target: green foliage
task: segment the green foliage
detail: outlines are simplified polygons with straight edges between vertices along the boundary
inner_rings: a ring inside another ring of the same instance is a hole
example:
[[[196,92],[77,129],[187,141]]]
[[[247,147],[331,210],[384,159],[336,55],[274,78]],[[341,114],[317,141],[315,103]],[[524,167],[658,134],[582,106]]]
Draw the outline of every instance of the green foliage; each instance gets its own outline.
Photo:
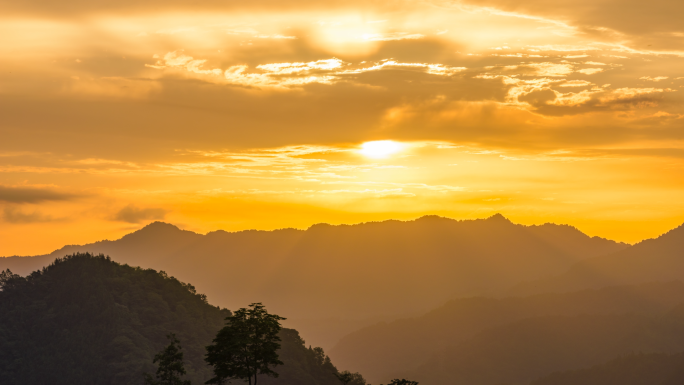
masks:
[[[366,381],[360,373],[354,373],[347,371],[343,371],[334,374],[344,385],[366,385]]]
[[[224,325],[224,320],[231,312],[207,304],[205,296],[197,293],[193,287],[163,273],[119,264],[102,255],[76,254],[57,260],[47,268],[23,278],[7,271],[0,273],[0,384],[43,385],[134,385],[143,383],[142,374],[154,372],[153,358],[168,342],[166,337],[171,331],[183,342],[184,368],[187,372],[186,378],[196,384],[203,383],[212,377],[212,368],[204,362],[206,348]],[[279,379],[267,377],[259,382],[268,385],[340,385],[333,373],[338,371],[331,365],[319,365],[314,351],[305,347],[296,330],[284,329],[280,333],[282,345],[278,353],[285,365],[278,367]]]
[[[279,352],[280,359],[286,364],[277,368],[278,374],[278,378],[270,377],[259,378],[260,385],[278,385],[282,384],[295,385],[339,385],[339,381],[334,374],[337,370],[328,357],[324,353],[322,348],[305,348],[305,341],[301,338],[296,330],[290,329],[284,329],[279,333],[283,343]]]
[[[22,278],[18,275],[14,274],[8,269],[0,272],[0,290],[4,290],[5,287],[10,288],[14,285],[22,282]]]
[[[394,379],[387,385],[418,385],[419,383],[415,381],[412,381],[404,379]]]
[[[203,362],[204,347],[221,327],[222,321],[230,312],[206,304],[198,294],[192,292],[176,279],[157,272],[118,264],[101,255],[76,254],[55,260],[53,264],[26,277],[12,277],[5,281],[0,296],[0,378],[1,384],[140,384],[142,373],[156,370],[152,363],[155,353],[167,344],[166,335],[174,331],[183,342],[188,359],[186,366],[188,378],[197,383],[206,381],[211,372]]]
[[[252,303],[249,309],[243,308],[236,311],[233,315],[226,318],[227,324],[218,333],[212,344],[207,347],[206,362],[214,367],[215,377],[206,383],[211,384],[220,384],[229,379],[239,379],[246,380],[251,384],[257,384],[258,375],[263,374],[277,378],[279,374],[270,368],[284,363],[280,360],[277,352],[280,348],[280,339],[278,335],[281,329],[279,321],[286,319],[275,314],[269,314],[261,303]]]
[[[149,375],[145,373],[145,381],[147,385],[191,385],[191,381],[181,379],[181,376],[186,374],[183,363],[183,353],[181,349],[180,343],[174,334],[172,333],[167,336],[172,342],[156,355],[153,362],[159,364],[156,374],[156,380]]]

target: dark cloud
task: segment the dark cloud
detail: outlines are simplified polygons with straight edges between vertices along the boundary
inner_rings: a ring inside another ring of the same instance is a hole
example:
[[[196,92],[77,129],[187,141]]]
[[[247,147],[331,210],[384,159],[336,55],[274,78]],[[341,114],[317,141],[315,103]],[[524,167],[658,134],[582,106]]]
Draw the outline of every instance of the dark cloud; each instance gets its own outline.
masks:
[[[126,222],[131,223],[139,223],[143,221],[152,220],[159,220],[164,219],[169,210],[158,208],[138,208],[132,205],[128,205],[122,209],[114,215],[113,220]]]
[[[521,102],[527,102],[533,106],[537,107],[541,105],[545,105],[548,102],[552,101],[556,99],[556,95],[550,88],[545,90],[535,91],[527,94],[519,96],[518,99]]]
[[[50,222],[54,220],[51,216],[44,215],[38,212],[31,212],[29,213],[22,211],[16,207],[12,206],[8,206],[3,209],[3,221],[14,224],[24,224],[31,223]]]
[[[4,186],[0,185],[0,202],[17,203],[39,203],[47,201],[67,201],[75,199],[80,195],[58,192],[51,189],[40,188]]]
[[[179,148],[205,148],[209,149],[267,147],[306,143],[337,143],[364,140],[367,132],[379,127],[381,120],[388,109],[407,102],[416,102],[441,96],[455,100],[502,100],[507,89],[500,80],[474,79],[467,75],[452,78],[402,70],[389,70],[349,76],[336,85],[311,84],[303,88],[304,92],[270,92],[266,90],[255,92],[241,88],[192,80],[166,79],[161,81],[163,89],[146,100],[112,100],[63,96],[53,99],[19,99],[0,96],[0,112],[8,126],[13,127],[0,150],[12,151],[41,149],[55,152],[54,144],[59,143],[61,151],[80,154],[85,157],[121,158],[122,154],[145,157],[161,150],[169,152]],[[97,145],[104,137],[110,145],[105,147]],[[43,130],[45,120],[51,122],[51,130]],[[32,142],[27,139],[38,135],[42,140]],[[41,110],[40,117],[32,113],[37,107]]]

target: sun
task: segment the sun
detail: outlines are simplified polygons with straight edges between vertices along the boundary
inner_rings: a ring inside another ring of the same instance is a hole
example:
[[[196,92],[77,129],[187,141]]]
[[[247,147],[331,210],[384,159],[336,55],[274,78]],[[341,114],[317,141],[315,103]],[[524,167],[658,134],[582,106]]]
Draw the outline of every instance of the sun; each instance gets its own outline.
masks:
[[[363,143],[359,152],[364,155],[371,158],[385,158],[403,149],[403,145],[397,142],[390,140],[381,140],[379,141],[372,141]]]

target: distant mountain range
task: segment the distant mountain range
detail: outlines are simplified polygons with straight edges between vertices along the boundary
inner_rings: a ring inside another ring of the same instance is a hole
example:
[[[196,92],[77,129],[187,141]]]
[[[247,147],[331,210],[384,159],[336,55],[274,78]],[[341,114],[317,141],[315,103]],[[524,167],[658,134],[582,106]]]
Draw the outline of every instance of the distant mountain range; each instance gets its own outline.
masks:
[[[654,316],[633,313],[623,314],[586,314],[531,317],[484,330],[473,337],[450,347],[432,356],[411,375],[420,382],[432,385],[467,384],[490,385],[508,384],[513,385],[526,385],[535,379],[559,371],[575,370],[603,363],[622,355],[643,352],[676,353],[684,351],[684,304],[675,307],[664,315]]]
[[[659,353],[641,353],[622,356],[605,363],[582,369],[556,372],[530,383],[530,385],[655,385],[679,385],[684,384],[684,353],[673,354]]]
[[[304,326],[299,328],[306,338],[329,347],[341,336],[368,322],[425,312],[457,297],[497,293],[519,283],[560,274],[577,262],[626,249],[628,245],[596,237],[590,237],[571,226],[550,224],[527,226],[515,224],[498,214],[486,219],[460,221],[434,216],[426,216],[413,221],[390,221],[336,226],[324,224],[315,225],[306,230],[287,229],[272,231],[211,232],[205,235],[182,230],[170,224],[155,222],[118,240],[68,246],[44,256],[0,258],[0,269],[10,268],[13,272],[25,275],[48,264],[58,257],[77,252],[103,253],[120,263],[163,270],[183,281],[192,282],[216,304],[232,309],[254,302],[262,302],[275,312],[283,315]],[[335,326],[320,328],[323,319]],[[318,326],[306,328],[312,319],[317,320]]]
[[[81,251],[109,254],[114,261],[161,270],[195,286],[213,302],[233,310],[253,302],[264,302],[269,310],[307,326],[300,329],[304,338],[316,345],[323,341],[331,346],[339,339],[329,355],[340,369],[359,371],[373,383],[404,377],[431,385],[463,384],[482,385],[565,385],[573,383],[639,385],[660,369],[668,373],[654,376],[661,385],[679,383],[684,373],[677,369],[684,347],[684,226],[633,246],[585,235],[573,227],[561,225],[522,226],[497,215],[486,219],[461,221],[431,216],[407,222],[393,221],[337,226],[319,224],[305,230],[247,231],[232,233],[220,231],[199,235],[159,221],[115,241],[104,241],[82,246],[68,246],[45,256],[0,258],[0,269],[9,268],[24,275],[51,263],[54,258]],[[60,307],[46,308],[39,294],[15,316],[6,318],[25,333],[17,317],[25,311],[48,320]],[[141,301],[136,317],[152,317],[165,291],[157,288],[149,295],[136,295]],[[90,302],[80,310],[98,309],[98,297],[72,283],[61,299],[67,302],[77,297]],[[311,353],[293,333],[291,345],[298,356],[293,362],[309,363]],[[127,341],[113,340],[125,361],[128,348],[140,357],[151,355],[149,348],[135,350]],[[129,294],[117,286],[130,284],[117,278],[102,280],[117,290],[118,304],[126,305]],[[325,374],[319,366],[307,364],[309,379]],[[633,363],[631,383],[619,372]],[[186,315],[184,310],[163,321],[170,325]],[[25,354],[42,349],[42,342],[34,340]],[[15,333],[0,330],[0,337],[12,339]],[[23,346],[20,342],[0,342],[0,346]],[[81,274],[80,280],[93,284],[88,274]],[[176,283],[162,280],[173,290],[178,291]],[[62,274],[62,281],[69,282],[69,274]],[[160,332],[153,337],[158,345]]]
[[[684,226],[680,226],[657,238],[646,240],[635,245],[604,255],[585,259],[574,264],[563,273],[516,285],[505,292],[511,298],[465,298],[453,301],[420,317],[400,319],[393,322],[376,324],[346,335],[331,351],[331,356],[342,366],[364,372],[370,380],[383,379],[411,368],[417,368],[425,357],[449,349],[454,349],[465,341],[486,330],[520,320],[546,315],[565,316],[584,314],[600,315],[611,314],[654,314],[684,301],[684,287],[679,280],[684,280]]]
[[[419,377],[440,381],[429,374],[425,363],[450,349],[455,349],[463,344],[479,344],[468,340],[476,338],[481,340],[497,330],[524,320],[536,319],[536,323],[558,322],[568,316],[591,315],[601,319],[606,315],[629,315],[654,316],[661,315],[678,305],[684,303],[684,284],[680,281],[593,289],[570,293],[554,294],[541,294],[523,298],[513,297],[500,299],[477,297],[454,300],[420,317],[398,320],[387,323],[381,323],[358,330],[344,337],[330,352],[331,358],[342,367],[363,373],[372,383],[408,373],[419,372]],[[583,337],[580,332],[576,334],[577,339]],[[466,383],[481,383],[474,380]],[[456,364],[446,362],[439,365]]]
[[[535,293],[554,292],[566,292],[584,288],[631,284],[643,282],[679,279],[684,279],[684,224],[654,239],[645,240],[631,247],[603,256],[589,258],[574,265],[567,271],[562,274],[552,276],[530,282],[526,282],[518,285],[508,292],[512,295],[527,295]]]

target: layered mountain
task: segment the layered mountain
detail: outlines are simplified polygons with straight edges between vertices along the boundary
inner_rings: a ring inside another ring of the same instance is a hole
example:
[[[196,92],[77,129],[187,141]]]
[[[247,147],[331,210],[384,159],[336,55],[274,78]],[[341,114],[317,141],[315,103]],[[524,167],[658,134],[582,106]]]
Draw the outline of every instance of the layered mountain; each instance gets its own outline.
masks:
[[[556,372],[532,382],[531,385],[575,385],[579,384],[586,385],[680,385],[684,383],[684,353],[675,354],[655,353],[640,353],[622,356],[605,363],[582,369],[560,372]]]
[[[363,373],[371,382],[386,381],[401,373],[418,368],[427,358],[459,345],[488,329],[499,327],[533,317],[572,316],[584,314],[601,315],[616,315],[635,314],[651,316],[660,316],[679,304],[684,303],[684,284],[680,281],[602,288],[562,294],[544,294],[521,298],[515,297],[497,299],[478,297],[457,299],[419,317],[380,323],[358,330],[344,337],[330,352],[330,356],[342,367]]]
[[[103,241],[81,246],[69,246],[45,256],[0,258],[0,269],[8,268],[24,274],[48,264],[53,258],[76,252],[104,253],[117,262],[163,270],[187,282],[192,282],[215,303],[230,308],[241,307],[253,302],[262,302],[275,311],[304,326],[315,324],[319,326],[301,330],[306,338],[330,346],[342,335],[364,325],[362,320],[393,319],[403,315],[420,314],[459,296],[495,293],[523,281],[528,281],[563,272],[570,266],[585,259],[626,249],[628,245],[586,235],[571,226],[548,224],[537,226],[525,226],[512,223],[499,214],[487,219],[460,221],[433,216],[423,217],[414,221],[391,221],[335,226],[324,224],[315,225],[306,230],[287,229],[272,231],[213,232],[203,235],[181,230],[174,226],[157,222],[115,241]],[[320,328],[322,319],[327,319],[334,327]]]
[[[103,256],[80,254],[57,260],[47,268],[24,277],[4,272],[0,277],[0,383],[30,385],[93,385],[142,384],[143,373],[154,373],[153,356],[168,343],[166,334],[174,332],[181,342],[187,376],[194,384],[202,384],[212,376],[211,368],[204,362],[205,349],[223,326],[230,311],[209,305],[205,296],[197,293],[195,288],[163,273],[120,265]],[[279,354],[284,365],[277,367],[279,378],[261,378],[259,382],[269,385],[338,385],[340,381],[332,374],[337,371],[320,349],[307,348],[296,330],[283,329],[280,334],[282,342]]]
[[[433,385],[462,384],[493,385],[501,384],[526,385],[536,378],[547,376],[554,372],[575,370],[600,364],[620,356],[638,352],[649,353],[675,353],[684,351],[684,304],[661,316],[648,316],[640,314],[607,315],[585,314],[569,316],[547,316],[533,317],[484,330],[471,338],[448,348],[432,357],[410,375],[418,381]]]
[[[527,295],[535,293],[554,292],[564,292],[587,288],[614,285],[620,285],[654,281],[684,280],[684,224],[664,234],[657,238],[645,240],[631,247],[607,255],[591,258],[578,262],[564,273],[517,285],[508,293],[514,295]]]

